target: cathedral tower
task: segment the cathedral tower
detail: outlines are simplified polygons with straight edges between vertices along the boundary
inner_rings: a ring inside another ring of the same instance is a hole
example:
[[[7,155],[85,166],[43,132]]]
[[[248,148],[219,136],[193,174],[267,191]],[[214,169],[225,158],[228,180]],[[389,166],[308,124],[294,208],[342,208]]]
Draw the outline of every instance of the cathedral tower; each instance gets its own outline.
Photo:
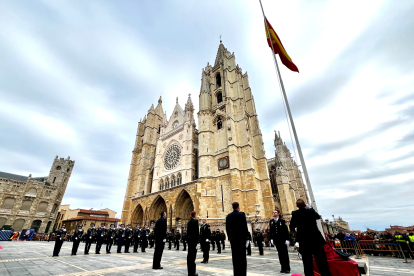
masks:
[[[201,216],[205,216],[217,218],[222,218],[231,211],[231,202],[236,201],[240,203],[241,209],[251,216],[270,217],[274,206],[262,137],[260,129],[253,96],[249,84],[247,73],[243,74],[242,69],[236,64],[234,54],[232,54],[220,43],[214,66],[208,65],[202,70],[198,120],[199,132],[198,136],[199,142],[198,149],[199,177],[202,182],[201,193],[205,203],[201,208]]]

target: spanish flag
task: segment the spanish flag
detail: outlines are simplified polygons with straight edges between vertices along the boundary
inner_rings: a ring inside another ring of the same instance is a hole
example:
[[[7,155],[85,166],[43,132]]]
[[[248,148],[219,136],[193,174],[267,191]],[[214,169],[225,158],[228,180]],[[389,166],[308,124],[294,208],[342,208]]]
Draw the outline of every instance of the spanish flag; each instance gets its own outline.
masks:
[[[279,54],[281,60],[284,65],[288,68],[293,71],[299,72],[298,68],[296,66],[292,61],[282,44],[278,36],[271,25],[265,17],[265,28],[267,39],[268,44],[271,49],[272,47],[272,43],[273,45],[274,54]],[[270,43],[269,34],[270,33],[271,38],[271,42]],[[269,29],[269,33],[268,32],[267,28]],[[267,27],[266,29],[266,25],[267,23]]]

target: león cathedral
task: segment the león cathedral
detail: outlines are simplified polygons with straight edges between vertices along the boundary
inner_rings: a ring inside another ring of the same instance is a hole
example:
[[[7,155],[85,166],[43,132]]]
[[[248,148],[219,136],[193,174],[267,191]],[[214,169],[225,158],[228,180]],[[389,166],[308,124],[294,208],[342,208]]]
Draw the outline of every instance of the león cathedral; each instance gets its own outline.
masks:
[[[121,220],[125,223],[153,225],[158,218],[161,211],[167,211],[168,229],[179,229],[186,226],[191,211],[195,210],[199,218],[207,218],[209,224],[224,230],[225,216],[232,211],[231,203],[237,201],[250,220],[263,222],[272,217],[272,212],[275,208],[280,210],[284,218],[289,221],[291,212],[296,209],[295,204],[296,199],[301,198],[309,202],[307,194],[298,166],[292,159],[289,151],[277,133],[275,137],[275,158],[266,160],[264,146],[255,105],[247,74],[236,64],[234,56],[220,43],[214,65],[208,65],[202,70],[197,130],[194,115],[194,108],[190,95],[183,109],[177,101],[169,120],[163,110],[161,96],[156,107],[152,105],[147,114],[139,123],[133,152]]]

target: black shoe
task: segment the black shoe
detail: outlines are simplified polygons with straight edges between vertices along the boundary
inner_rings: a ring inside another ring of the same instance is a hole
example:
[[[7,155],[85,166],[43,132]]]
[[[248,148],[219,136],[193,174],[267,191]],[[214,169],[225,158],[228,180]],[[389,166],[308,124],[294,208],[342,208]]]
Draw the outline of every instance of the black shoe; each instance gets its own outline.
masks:
[[[198,276],[198,273],[195,273],[194,276]]]
[[[101,254],[98,252],[96,252],[96,254]]]
[[[163,269],[163,267],[159,267],[157,268],[152,268],[155,269]]]
[[[182,251],[186,251],[184,248]]]
[[[89,253],[84,253],[84,255],[89,255]]]
[[[217,252],[217,254],[221,254],[221,252]]]
[[[281,270],[280,273],[288,273],[286,274],[290,273],[290,270]]]

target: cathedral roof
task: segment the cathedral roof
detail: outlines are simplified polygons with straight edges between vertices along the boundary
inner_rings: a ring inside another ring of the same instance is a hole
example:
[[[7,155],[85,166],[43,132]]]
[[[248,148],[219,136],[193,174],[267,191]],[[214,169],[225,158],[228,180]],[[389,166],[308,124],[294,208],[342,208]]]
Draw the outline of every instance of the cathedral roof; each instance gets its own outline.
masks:
[[[0,178],[10,179],[20,181],[24,181],[25,183],[28,179],[28,177],[27,176],[23,176],[9,173],[4,172],[0,172]]]

